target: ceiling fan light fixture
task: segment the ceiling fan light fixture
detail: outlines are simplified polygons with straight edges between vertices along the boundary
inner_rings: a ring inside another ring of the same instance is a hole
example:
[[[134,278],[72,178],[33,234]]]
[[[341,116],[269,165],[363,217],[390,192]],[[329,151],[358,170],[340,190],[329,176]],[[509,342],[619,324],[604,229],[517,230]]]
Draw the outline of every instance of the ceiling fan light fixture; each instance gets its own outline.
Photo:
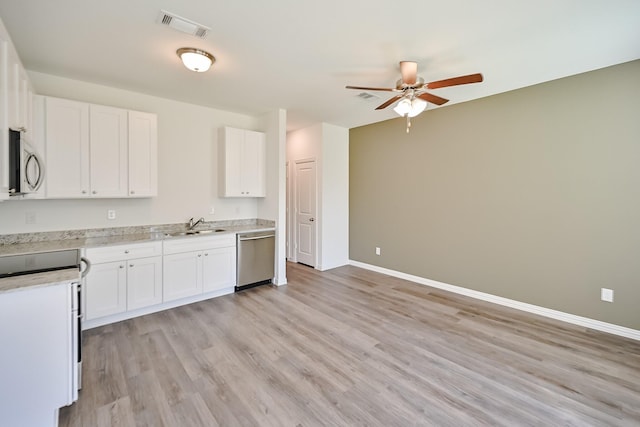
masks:
[[[177,54],[181,59],[185,67],[196,72],[206,72],[215,61],[215,57],[206,51],[200,49],[187,47],[188,48],[181,48],[176,51]]]
[[[427,106],[427,102],[419,98],[415,98],[411,99],[407,98],[402,98],[394,108],[395,112],[402,117],[414,117],[416,116],[425,110]]]

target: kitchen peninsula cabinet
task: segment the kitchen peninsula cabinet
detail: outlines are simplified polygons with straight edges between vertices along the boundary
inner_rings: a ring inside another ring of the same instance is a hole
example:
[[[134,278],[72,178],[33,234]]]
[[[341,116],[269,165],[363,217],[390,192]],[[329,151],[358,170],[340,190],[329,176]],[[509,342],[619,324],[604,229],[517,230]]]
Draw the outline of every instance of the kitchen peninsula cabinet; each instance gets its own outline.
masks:
[[[0,341],[2,345],[0,352],[0,425],[5,426],[57,426],[58,408],[71,404],[74,400],[74,338],[73,295],[76,288],[69,282],[57,282],[0,293]]]
[[[47,172],[45,180],[46,198],[105,198],[150,197],[157,195],[157,119],[155,114],[145,113],[51,97],[37,97],[43,99],[43,109],[44,133]]]
[[[219,192],[221,197],[265,197],[266,193],[265,179],[266,145],[265,133],[228,127],[219,128],[218,152],[220,174],[219,178]]]
[[[91,269],[85,280],[84,292],[86,296],[86,319],[91,320],[151,306],[162,302],[162,242],[152,242],[87,249],[86,256],[92,263]]]

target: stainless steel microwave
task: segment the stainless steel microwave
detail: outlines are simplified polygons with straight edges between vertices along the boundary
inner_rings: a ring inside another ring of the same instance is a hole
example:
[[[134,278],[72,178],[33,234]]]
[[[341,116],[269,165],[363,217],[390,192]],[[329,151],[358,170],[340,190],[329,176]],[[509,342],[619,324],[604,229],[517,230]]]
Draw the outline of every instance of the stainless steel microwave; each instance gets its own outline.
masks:
[[[9,129],[9,195],[14,196],[36,192],[42,184],[44,179],[44,164],[41,157],[38,154],[22,136],[22,132],[19,130]]]

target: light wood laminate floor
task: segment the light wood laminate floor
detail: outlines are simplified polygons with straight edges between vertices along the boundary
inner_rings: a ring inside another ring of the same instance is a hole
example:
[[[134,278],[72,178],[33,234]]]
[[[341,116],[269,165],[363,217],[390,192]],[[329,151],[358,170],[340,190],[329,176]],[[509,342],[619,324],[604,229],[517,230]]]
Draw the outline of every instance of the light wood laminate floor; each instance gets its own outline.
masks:
[[[570,325],[349,266],[323,272],[288,263],[288,285],[280,288],[262,287],[90,330],[84,334],[84,386],[77,403],[60,411],[60,426],[522,426],[640,426],[640,342]]]

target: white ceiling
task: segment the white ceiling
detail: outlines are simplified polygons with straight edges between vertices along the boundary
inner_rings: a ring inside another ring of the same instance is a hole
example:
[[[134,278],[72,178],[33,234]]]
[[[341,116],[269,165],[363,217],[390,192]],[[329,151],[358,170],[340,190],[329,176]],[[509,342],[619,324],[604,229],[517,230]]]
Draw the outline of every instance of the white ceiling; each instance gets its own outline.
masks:
[[[481,71],[484,83],[433,90],[434,94],[451,99],[450,105],[640,58],[640,0],[449,0],[406,0],[402,2],[387,0],[268,0],[213,1],[209,0],[14,0],[0,1],[0,14],[27,69],[256,116],[277,108],[287,109],[289,131],[321,121],[349,128],[392,118],[393,110],[373,111],[391,94],[375,92],[381,98],[367,101],[357,97],[358,91],[344,89],[345,85],[393,87],[399,77],[398,60],[418,61],[418,72],[427,82]],[[155,24],[160,8],[212,28],[204,40]],[[194,73],[184,68],[174,52],[185,45],[205,49],[218,58],[208,73]]]

